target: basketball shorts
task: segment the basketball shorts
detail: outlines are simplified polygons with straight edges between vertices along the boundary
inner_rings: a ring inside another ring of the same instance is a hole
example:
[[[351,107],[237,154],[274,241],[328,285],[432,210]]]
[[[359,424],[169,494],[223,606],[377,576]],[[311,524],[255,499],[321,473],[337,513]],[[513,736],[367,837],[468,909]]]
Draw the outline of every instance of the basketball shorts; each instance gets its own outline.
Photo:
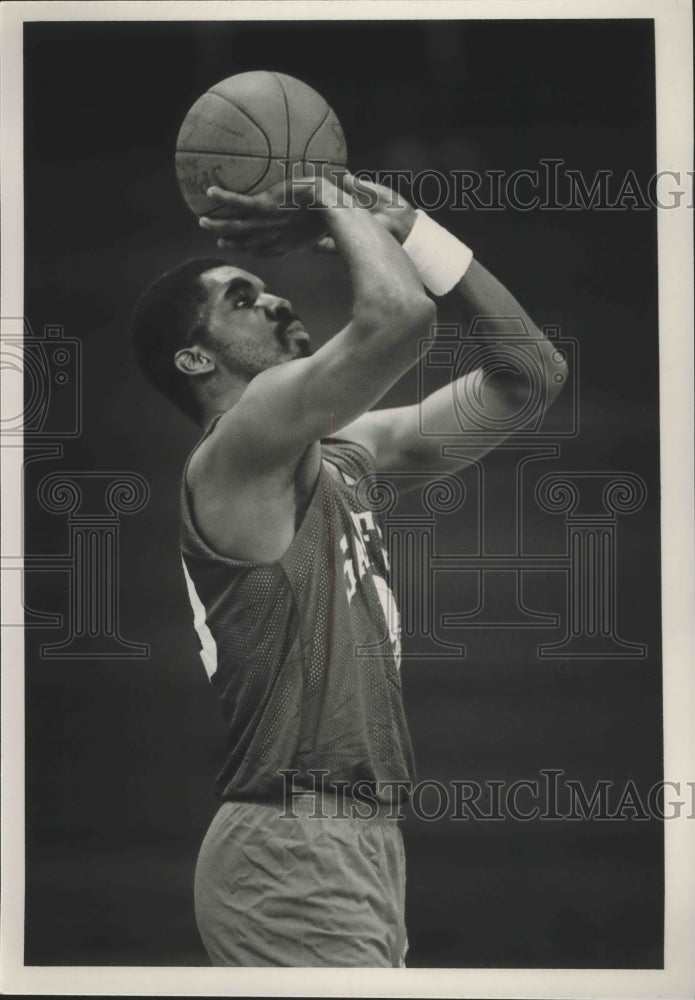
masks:
[[[201,846],[195,873],[195,906],[197,925],[213,966],[366,967],[403,967],[407,945],[405,925],[405,862],[402,835],[397,822],[379,815],[371,820],[334,818],[328,806],[322,806],[330,818],[315,818],[314,796],[295,797],[291,816],[283,816],[283,805],[225,801],[214,817]]]

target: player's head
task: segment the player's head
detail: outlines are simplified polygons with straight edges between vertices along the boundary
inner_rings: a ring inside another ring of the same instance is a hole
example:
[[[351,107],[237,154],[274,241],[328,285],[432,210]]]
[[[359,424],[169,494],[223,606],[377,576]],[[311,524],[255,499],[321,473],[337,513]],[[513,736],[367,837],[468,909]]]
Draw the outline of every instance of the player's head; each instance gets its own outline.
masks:
[[[309,339],[287,300],[269,294],[259,278],[217,257],[190,260],[165,273],[147,288],[136,305],[131,324],[132,343],[140,366],[151,383],[193,420],[200,422],[204,415],[202,399],[206,391],[218,395],[232,384],[244,384],[270,366],[310,354]]]

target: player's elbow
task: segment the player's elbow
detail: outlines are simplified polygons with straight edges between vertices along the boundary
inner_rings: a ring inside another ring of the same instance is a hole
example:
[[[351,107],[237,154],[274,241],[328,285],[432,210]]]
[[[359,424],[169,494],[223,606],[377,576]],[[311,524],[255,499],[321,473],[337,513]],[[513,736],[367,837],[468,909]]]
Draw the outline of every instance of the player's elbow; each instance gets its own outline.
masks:
[[[436,319],[436,307],[434,302],[426,295],[423,293],[417,295],[409,308],[410,321],[414,323],[416,327],[426,335],[428,336]]]
[[[382,333],[386,329],[397,331],[400,336],[409,335],[427,337],[436,316],[435,304],[422,292],[409,290],[405,293],[392,289],[361,303],[355,313],[353,321],[365,335]]]

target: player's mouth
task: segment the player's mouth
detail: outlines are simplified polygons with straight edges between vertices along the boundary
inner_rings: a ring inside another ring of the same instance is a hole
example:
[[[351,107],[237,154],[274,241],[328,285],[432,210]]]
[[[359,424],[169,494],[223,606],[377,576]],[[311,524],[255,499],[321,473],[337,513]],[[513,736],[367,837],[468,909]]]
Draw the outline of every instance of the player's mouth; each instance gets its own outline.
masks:
[[[294,317],[282,327],[283,334],[291,333],[295,333],[304,331],[304,328],[301,322],[297,317]]]
[[[308,334],[300,320],[296,317],[292,317],[278,332],[285,345],[289,347],[293,346],[297,349],[300,356],[310,356],[312,352],[310,344],[310,339]]]

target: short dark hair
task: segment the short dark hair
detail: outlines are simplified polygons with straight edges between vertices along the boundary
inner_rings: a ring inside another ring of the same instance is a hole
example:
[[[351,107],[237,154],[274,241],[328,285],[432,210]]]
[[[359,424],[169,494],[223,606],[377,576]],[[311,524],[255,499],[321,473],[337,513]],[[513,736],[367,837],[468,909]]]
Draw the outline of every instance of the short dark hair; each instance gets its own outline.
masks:
[[[203,315],[206,293],[199,276],[212,269],[228,265],[229,261],[219,258],[209,257],[188,260],[164,273],[146,288],[135,305],[130,324],[131,343],[141,369],[151,383],[190,418],[199,423],[202,417],[201,408],[194,392],[191,378],[179,371],[174,362],[175,352],[197,341],[204,341],[207,334]]]

